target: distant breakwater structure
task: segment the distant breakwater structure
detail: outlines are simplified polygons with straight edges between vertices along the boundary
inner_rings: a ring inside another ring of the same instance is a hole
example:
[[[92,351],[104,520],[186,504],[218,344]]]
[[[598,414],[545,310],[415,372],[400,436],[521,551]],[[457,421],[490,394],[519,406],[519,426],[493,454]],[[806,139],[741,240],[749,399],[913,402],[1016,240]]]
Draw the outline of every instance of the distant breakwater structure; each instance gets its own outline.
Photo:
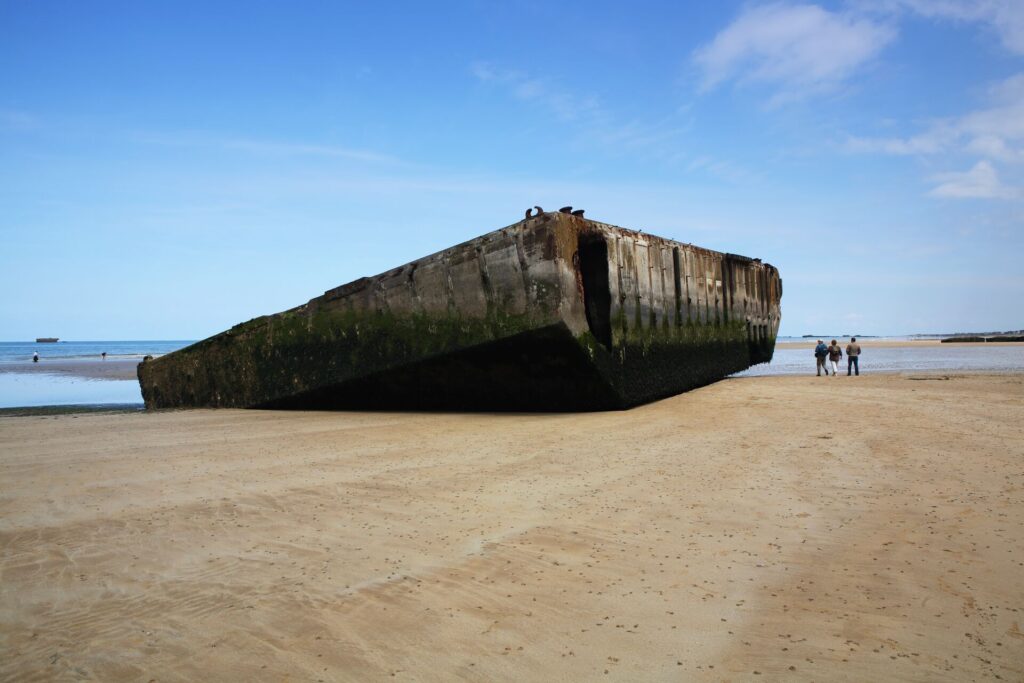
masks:
[[[780,321],[781,279],[776,268],[757,259],[718,252],[587,219],[569,207],[550,213],[536,207],[520,222],[380,274],[344,284],[295,308],[251,320],[188,347],[139,364],[138,376],[147,409],[199,406],[287,409],[372,409],[570,411],[624,409],[702,386],[772,358]]]
[[[1024,342],[1024,334],[1018,333],[997,333],[985,335],[976,335],[972,334],[956,335],[941,339],[940,343],[987,343],[1010,342]]]

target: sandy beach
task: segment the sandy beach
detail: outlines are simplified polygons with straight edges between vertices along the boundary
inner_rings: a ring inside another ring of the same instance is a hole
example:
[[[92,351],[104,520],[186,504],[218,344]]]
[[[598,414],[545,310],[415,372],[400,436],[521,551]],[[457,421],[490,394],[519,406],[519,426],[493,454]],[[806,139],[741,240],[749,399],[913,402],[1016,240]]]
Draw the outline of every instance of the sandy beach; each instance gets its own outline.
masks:
[[[574,415],[501,415],[207,411],[0,418],[0,572],[0,677],[4,680],[421,680],[888,680],[951,681],[1024,679],[1024,375],[946,375],[736,378],[631,411]]]

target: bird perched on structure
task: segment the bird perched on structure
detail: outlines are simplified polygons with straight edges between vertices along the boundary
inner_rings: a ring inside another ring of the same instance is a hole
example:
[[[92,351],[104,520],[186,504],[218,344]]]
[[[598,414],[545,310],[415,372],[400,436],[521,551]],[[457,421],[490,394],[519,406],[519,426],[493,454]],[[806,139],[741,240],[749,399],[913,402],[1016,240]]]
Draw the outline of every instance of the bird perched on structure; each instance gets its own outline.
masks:
[[[535,206],[527,209],[525,213],[525,218],[529,218],[538,216],[544,213],[543,209],[539,206]],[[537,214],[530,214],[535,209]]]
[[[572,212],[572,207],[570,206],[566,206],[559,209],[559,212],[568,214]]]
[[[581,209],[571,211],[571,215],[579,217],[583,217],[584,213],[585,210]]]

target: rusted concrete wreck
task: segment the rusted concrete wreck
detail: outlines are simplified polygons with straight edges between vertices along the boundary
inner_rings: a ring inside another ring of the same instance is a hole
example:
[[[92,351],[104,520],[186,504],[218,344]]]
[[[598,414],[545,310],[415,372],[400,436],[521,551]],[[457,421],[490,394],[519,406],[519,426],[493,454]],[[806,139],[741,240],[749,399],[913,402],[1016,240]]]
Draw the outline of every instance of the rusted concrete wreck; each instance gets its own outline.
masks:
[[[251,320],[186,348],[139,365],[138,375],[147,408],[192,406],[327,409],[599,410],[626,408],[702,386],[771,358],[779,323],[782,285],[777,269],[757,259],[717,252],[582,218],[582,213],[538,211],[517,223],[373,277],[342,285],[296,308]]]

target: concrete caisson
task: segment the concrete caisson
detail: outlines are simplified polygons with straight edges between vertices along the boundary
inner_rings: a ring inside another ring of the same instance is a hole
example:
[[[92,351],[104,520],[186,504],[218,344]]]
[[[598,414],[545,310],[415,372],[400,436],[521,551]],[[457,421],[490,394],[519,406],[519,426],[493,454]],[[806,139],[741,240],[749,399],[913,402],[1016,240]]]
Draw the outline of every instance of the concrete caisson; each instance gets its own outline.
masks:
[[[626,408],[702,386],[771,358],[779,324],[782,283],[776,268],[757,259],[725,254],[559,212],[547,212],[375,276],[344,284],[296,308],[251,320],[181,350],[140,364],[138,374],[147,408],[194,406],[323,409],[383,409],[576,411]]]

